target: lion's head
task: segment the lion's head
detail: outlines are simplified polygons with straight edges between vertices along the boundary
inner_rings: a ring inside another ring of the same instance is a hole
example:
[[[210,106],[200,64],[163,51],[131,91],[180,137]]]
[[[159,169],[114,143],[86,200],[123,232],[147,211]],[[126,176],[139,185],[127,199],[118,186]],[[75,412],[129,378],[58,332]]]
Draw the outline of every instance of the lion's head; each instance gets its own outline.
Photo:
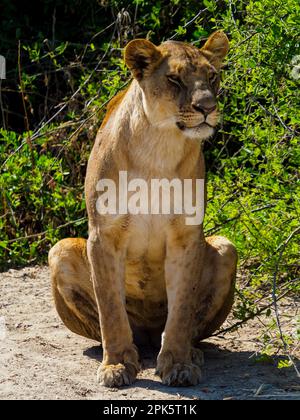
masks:
[[[211,35],[205,44],[201,49],[187,43],[172,41],[167,41],[157,47],[149,41],[144,39],[135,39],[128,44],[125,49],[125,61],[143,91],[143,102],[145,113],[151,124],[168,128],[174,128],[175,126],[187,136],[192,138],[205,139],[211,136],[218,121],[217,100],[220,78],[219,74],[223,59],[228,52],[229,44],[227,36],[220,30]]]

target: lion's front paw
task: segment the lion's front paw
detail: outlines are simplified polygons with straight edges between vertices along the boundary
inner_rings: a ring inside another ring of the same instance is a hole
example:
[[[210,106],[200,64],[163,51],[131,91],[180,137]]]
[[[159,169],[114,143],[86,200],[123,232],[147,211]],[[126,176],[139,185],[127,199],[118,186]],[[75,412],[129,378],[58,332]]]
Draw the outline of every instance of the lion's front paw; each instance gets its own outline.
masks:
[[[135,347],[132,347],[132,349],[127,350],[117,356],[117,360],[120,360],[120,363],[107,363],[109,359],[112,360],[112,355],[110,359],[107,355],[106,361],[101,364],[98,370],[97,375],[97,379],[100,384],[107,387],[119,387],[132,384],[135,380],[140,367],[138,359],[138,353]]]
[[[165,354],[161,354],[158,359],[156,373],[161,377],[163,384],[170,386],[192,386],[196,385],[200,382],[201,378],[201,371],[197,361],[197,365],[194,361],[187,363],[174,363],[172,355],[169,351]]]
[[[120,363],[116,365],[101,365],[98,370],[97,375],[97,379],[100,384],[107,387],[120,387],[126,385],[131,385],[135,381],[137,373],[137,369],[132,365],[128,365],[126,366]]]

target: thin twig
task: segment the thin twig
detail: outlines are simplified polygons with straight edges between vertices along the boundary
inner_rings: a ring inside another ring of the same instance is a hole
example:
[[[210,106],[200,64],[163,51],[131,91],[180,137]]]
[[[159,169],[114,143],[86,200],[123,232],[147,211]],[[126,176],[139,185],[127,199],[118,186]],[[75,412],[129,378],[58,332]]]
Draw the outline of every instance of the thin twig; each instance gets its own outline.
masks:
[[[298,377],[300,378],[300,373],[289,351],[289,347],[284,337],[281,324],[278,307],[277,302],[278,302],[277,293],[277,279],[279,271],[279,264],[282,258],[282,256],[288,244],[294,236],[300,232],[300,226],[294,230],[288,237],[284,242],[279,254],[275,268],[272,284],[272,295],[276,321],[282,343],[287,356],[294,368]]]
[[[201,9],[192,19],[184,24],[183,28],[185,29],[189,26],[199,17],[205,12],[208,11],[208,8],[204,8],[206,9]],[[173,34],[169,39],[168,37],[168,40],[172,40],[178,36],[178,33]]]
[[[30,134],[30,129],[28,116],[24,92],[24,86],[22,77],[21,64],[21,42],[19,39],[18,44],[18,68],[19,80],[22,102],[24,113],[24,117],[25,129],[27,133],[27,138],[26,136],[25,142],[28,144],[31,156],[31,159],[33,167],[35,167],[35,163],[33,153],[33,148],[31,139]]]
[[[236,21],[234,17],[232,5],[232,1],[230,0],[229,1],[229,8],[232,20],[236,29],[238,30],[238,27]]]
[[[86,118],[85,118],[77,129],[70,135],[65,143],[61,148],[59,152],[55,158],[52,167],[54,164],[61,155],[62,153],[73,138],[77,135],[78,135],[81,130],[86,124],[90,119],[91,119],[98,113],[109,103],[113,96],[125,87],[130,81],[126,81],[120,88],[115,91],[113,95],[112,95],[103,103],[92,113]]]
[[[277,119],[283,127],[284,129],[289,131],[290,132],[294,135],[296,135],[300,134],[297,130],[295,130],[288,126],[283,122],[281,118],[278,114],[277,110],[275,108],[275,114],[274,114],[262,105],[258,99],[254,98],[254,101],[269,115],[275,119]]]
[[[49,228],[48,230],[34,234],[33,234],[26,236],[15,238],[8,241],[5,243],[9,244],[23,240],[31,239],[40,236],[44,236],[49,232]],[[57,227],[53,227],[53,230],[56,230],[61,229],[73,224],[85,221],[88,219],[86,217],[82,217],[82,218],[72,221],[70,221],[64,224]]]
[[[294,398],[298,397],[299,399],[300,394],[298,393],[284,393],[280,394],[266,394],[254,396],[257,398],[274,398],[278,399],[279,398],[284,398],[286,399],[287,397]]]
[[[86,44],[83,52],[80,58],[80,62],[82,63],[84,57],[88,48],[88,47],[93,40],[97,37],[116,24],[116,21],[114,21],[105,28],[101,30],[92,36],[88,43]]]
[[[227,333],[237,329],[239,327],[245,324],[249,321],[264,313],[267,310],[273,306],[273,301],[269,304],[264,306],[260,309],[254,313],[253,313],[247,317],[231,326],[227,328],[220,330],[212,335],[212,337],[216,336],[216,337]],[[277,300],[278,301],[282,299],[290,293],[290,290],[287,290],[278,297]]]
[[[236,49],[241,46],[241,45],[245,43],[249,40],[254,36],[258,34],[260,32],[255,31],[247,37],[237,44],[235,45],[235,49]]]
[[[239,212],[236,216],[226,219],[225,221],[219,224],[217,224],[212,228],[209,229],[205,231],[206,235],[208,233],[215,233],[218,229],[222,227],[226,224],[238,219],[242,216],[243,213]],[[275,204],[270,204],[251,210],[251,213],[259,212],[260,211],[266,209],[275,207]]]
[[[2,88],[2,80],[0,77],[0,104],[2,120],[2,125],[4,130],[6,130],[6,129],[5,112],[3,103],[2,92],[5,90],[3,89]]]

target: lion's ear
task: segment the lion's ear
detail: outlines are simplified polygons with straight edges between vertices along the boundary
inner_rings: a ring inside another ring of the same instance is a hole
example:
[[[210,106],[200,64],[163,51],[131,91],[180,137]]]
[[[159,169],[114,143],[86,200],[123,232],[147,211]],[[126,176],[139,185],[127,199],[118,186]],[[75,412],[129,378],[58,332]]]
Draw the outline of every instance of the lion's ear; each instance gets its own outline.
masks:
[[[229,41],[226,35],[223,31],[216,31],[209,37],[205,44],[201,49],[201,51],[213,66],[214,65],[218,70],[221,66],[224,58],[228,52],[229,48]]]
[[[124,56],[125,62],[128,67],[131,71],[133,75],[137,80],[141,80],[145,76],[149,75],[156,66],[162,57],[161,53],[156,46],[149,41],[145,39],[136,39],[129,42],[126,47],[124,52]]]

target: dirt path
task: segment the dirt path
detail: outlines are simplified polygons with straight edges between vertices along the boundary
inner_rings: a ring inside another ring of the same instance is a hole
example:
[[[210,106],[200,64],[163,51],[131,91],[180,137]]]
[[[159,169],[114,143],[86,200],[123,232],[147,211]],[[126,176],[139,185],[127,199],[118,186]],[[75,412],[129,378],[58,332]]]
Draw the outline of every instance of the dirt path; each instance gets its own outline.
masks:
[[[300,384],[293,369],[277,369],[273,364],[262,364],[255,361],[259,348],[257,337],[261,334],[261,325],[258,321],[252,322],[237,332],[226,335],[226,339],[214,338],[202,344],[205,355],[205,365],[203,369],[203,383],[197,387],[183,388],[169,388],[162,385],[154,374],[155,356],[149,349],[144,349],[142,354],[144,369],[135,385],[118,390],[101,387],[96,382],[95,375],[101,356],[101,349],[93,342],[72,334],[62,324],[53,307],[49,282],[49,272],[47,268],[31,267],[20,270],[11,270],[0,274],[0,399],[195,399],[300,399]],[[280,310],[285,314],[289,314],[296,320],[292,327],[296,329],[297,303],[288,301]],[[5,317],[6,337],[1,328]],[[300,358],[299,352],[295,356]]]

